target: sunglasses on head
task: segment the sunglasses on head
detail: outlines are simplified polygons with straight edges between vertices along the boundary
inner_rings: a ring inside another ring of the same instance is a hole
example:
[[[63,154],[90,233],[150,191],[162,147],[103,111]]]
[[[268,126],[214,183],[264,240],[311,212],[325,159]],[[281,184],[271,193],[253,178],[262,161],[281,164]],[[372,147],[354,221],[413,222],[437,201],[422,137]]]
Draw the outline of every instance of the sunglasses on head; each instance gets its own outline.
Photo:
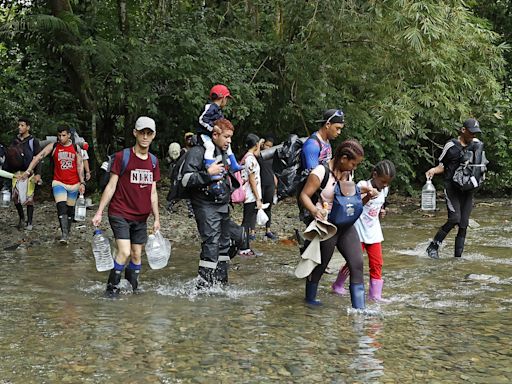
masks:
[[[337,110],[326,120],[326,124],[329,123],[330,123],[331,119],[333,119],[335,117],[341,117],[343,121],[344,113],[342,111],[338,110]]]

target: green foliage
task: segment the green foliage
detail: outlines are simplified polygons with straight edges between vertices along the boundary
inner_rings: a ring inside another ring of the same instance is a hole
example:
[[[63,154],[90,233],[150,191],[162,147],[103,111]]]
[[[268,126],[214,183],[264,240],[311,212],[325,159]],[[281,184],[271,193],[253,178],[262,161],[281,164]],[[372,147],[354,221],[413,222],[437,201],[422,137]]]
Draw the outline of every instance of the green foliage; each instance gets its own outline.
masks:
[[[473,115],[481,120],[487,148],[492,148],[492,172],[488,185],[493,190],[501,177],[511,178],[510,135],[509,105],[503,91],[508,46],[492,28],[500,20],[499,11],[510,6],[498,1],[470,3],[481,17],[489,17],[491,22],[476,16],[463,1],[409,0],[375,1],[335,0],[217,1],[193,2],[184,0],[128,2],[125,14],[118,6],[121,2],[112,0],[83,2],[55,1],[50,2],[36,1],[24,6],[18,1],[0,14],[5,23],[0,32],[0,64],[7,69],[7,75],[0,79],[0,124],[11,126],[17,115],[30,111],[41,128],[50,129],[60,120],[75,124],[84,135],[91,135],[91,116],[97,117],[99,151],[104,153],[131,143],[131,128],[138,115],[147,114],[157,118],[158,134],[154,150],[164,154],[170,141],[181,141],[184,132],[195,130],[198,115],[206,102],[209,88],[217,82],[228,85],[235,97],[224,112],[236,125],[235,150],[245,134],[271,132],[282,140],[290,133],[306,135],[317,129],[314,122],[325,108],[340,107],[346,112],[347,124],[340,139],[355,137],[363,142],[367,156],[359,172],[367,175],[372,164],[384,158],[394,161],[398,169],[396,186],[411,195],[424,180],[424,171],[434,164],[445,141],[455,134],[463,119]],[[498,32],[511,34],[508,20]],[[55,12],[57,3],[72,12]]]

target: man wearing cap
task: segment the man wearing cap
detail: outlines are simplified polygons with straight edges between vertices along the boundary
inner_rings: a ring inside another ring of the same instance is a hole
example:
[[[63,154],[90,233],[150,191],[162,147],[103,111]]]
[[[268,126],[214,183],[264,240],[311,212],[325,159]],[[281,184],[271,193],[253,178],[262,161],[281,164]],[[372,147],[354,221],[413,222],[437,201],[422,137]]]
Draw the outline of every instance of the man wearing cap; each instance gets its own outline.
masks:
[[[215,146],[215,162],[207,168],[203,160],[205,150],[203,146],[195,146],[190,149],[183,165],[183,174],[182,183],[184,187],[188,189],[195,215],[197,227],[201,237],[201,251],[198,271],[197,288],[205,288],[219,283],[224,284],[228,282],[228,269],[230,246],[230,238],[233,227],[230,217],[230,210],[229,206],[231,191],[231,184],[229,176],[225,171],[227,165],[227,161],[225,152],[231,142],[234,130],[233,126],[229,120],[223,118],[216,121],[212,136],[212,141]]]
[[[481,133],[479,123],[474,117],[466,120],[460,130],[458,138],[452,139],[446,143],[439,159],[439,164],[426,172],[427,179],[432,179],[434,175],[444,173],[445,196],[448,213],[448,219],[444,225],[440,228],[429,245],[426,251],[428,256],[435,259],[439,258],[438,250],[441,243],[454,226],[458,224],[458,232],[455,239],[454,256],[461,257],[464,247],[466,233],[469,222],[469,218],[472,210],[474,190],[464,191],[459,189],[453,180],[453,176],[462,161],[464,153],[475,141],[480,142],[476,138],[476,134]]]
[[[156,126],[154,120],[145,116],[137,118],[133,132],[136,141],[135,146],[116,153],[110,174],[110,179],[102,195],[97,212],[91,222],[96,228],[101,224],[103,211],[108,204],[108,216],[118,250],[114,262],[114,267],[110,272],[108,279],[106,291],[107,296],[114,297],[120,293],[119,285],[122,273],[126,265],[125,277],[130,283],[135,293],[138,287],[138,279],[141,269],[141,258],[142,248],[147,240],[147,218],[152,213],[154,217],[153,232],[159,231],[160,227],[156,182],[160,180],[160,173],[158,161],[154,155],[149,152],[149,148],[156,135]],[[128,156],[124,155],[128,150]]]
[[[315,121],[323,125],[307,139],[303,146],[301,154],[301,164],[303,170],[310,171],[320,164],[322,164],[328,161],[332,158],[332,150],[330,140],[334,140],[340,134],[341,130],[344,126],[344,113],[339,109],[329,109],[324,111],[322,119]]]

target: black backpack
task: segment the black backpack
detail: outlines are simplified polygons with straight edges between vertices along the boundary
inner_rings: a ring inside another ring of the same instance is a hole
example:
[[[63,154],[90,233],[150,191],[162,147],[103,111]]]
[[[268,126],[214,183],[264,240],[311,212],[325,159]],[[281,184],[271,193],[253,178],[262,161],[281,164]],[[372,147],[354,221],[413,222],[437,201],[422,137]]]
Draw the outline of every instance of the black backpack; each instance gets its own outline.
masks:
[[[10,146],[5,149],[5,159],[6,167],[10,172],[14,172],[26,170],[33,158],[34,148],[34,139],[35,138],[31,137],[28,142],[30,150],[30,153],[26,153],[23,149],[24,143],[17,138],[15,140]]]
[[[180,156],[176,162],[174,166],[170,175],[170,180],[171,182],[169,191],[166,200],[169,202],[186,198],[188,198],[188,191],[186,187],[182,185],[183,174],[182,172],[185,161],[190,151],[187,151]]]
[[[475,140],[463,150],[462,160],[458,167],[455,171],[452,180],[457,187],[462,191],[470,191],[479,188],[485,180],[485,174],[487,170],[486,166],[488,163],[485,154],[483,141]]]
[[[105,172],[100,176],[99,185],[102,192],[108,183],[110,178],[110,174],[114,160],[115,160],[116,153],[107,156],[106,167]],[[123,153],[120,176],[124,173],[129,161],[131,148],[124,148],[122,151]],[[156,156],[151,153],[149,153],[152,163],[153,170],[156,168],[157,160]]]

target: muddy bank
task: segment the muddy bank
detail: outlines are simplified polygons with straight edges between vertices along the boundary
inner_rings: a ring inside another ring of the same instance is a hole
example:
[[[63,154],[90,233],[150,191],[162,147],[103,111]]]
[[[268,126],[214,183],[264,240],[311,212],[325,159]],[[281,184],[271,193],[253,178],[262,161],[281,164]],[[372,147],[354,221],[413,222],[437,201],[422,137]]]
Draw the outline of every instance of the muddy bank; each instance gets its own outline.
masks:
[[[2,234],[2,248],[32,247],[41,244],[60,246],[57,241],[60,233],[55,206],[48,188],[43,188],[37,192],[33,226],[32,231],[16,229],[18,218],[15,207],[11,204],[10,208],[0,208],[0,226]],[[197,244],[200,240],[197,232],[195,220],[188,217],[185,202],[179,202],[175,207],[178,211],[171,214],[166,208],[165,198],[167,191],[164,185],[160,190],[159,196],[162,231],[164,235],[177,245]],[[272,231],[278,235],[281,242],[291,244],[295,241],[294,228],[303,228],[299,220],[295,199],[290,198],[276,204],[272,210]],[[90,221],[96,210],[99,197],[99,194],[87,195],[92,198],[94,205],[87,210],[87,221],[73,223],[70,243],[89,245],[94,229]],[[419,215],[427,215],[419,210],[419,199],[409,198],[397,195],[391,195],[388,199],[389,203],[388,214],[400,214],[404,211],[411,211],[418,210]],[[235,205],[232,216],[236,223],[242,223],[242,205]],[[104,214],[102,228],[111,234],[106,214]],[[256,241],[264,240],[264,228],[259,226]],[[442,201],[438,201],[438,206],[444,209]],[[148,222],[151,229],[152,216]],[[476,204],[487,204],[483,201]]]

